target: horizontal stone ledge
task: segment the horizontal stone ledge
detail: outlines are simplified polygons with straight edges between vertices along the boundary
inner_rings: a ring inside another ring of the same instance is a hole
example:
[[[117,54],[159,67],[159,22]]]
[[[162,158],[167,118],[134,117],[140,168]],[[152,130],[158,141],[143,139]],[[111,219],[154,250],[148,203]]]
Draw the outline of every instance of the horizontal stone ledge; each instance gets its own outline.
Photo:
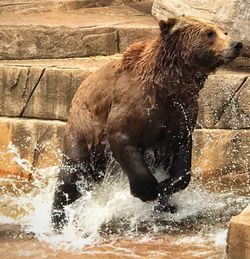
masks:
[[[250,239],[250,205],[249,205],[238,215],[233,217],[230,221],[229,229],[227,237],[227,254],[226,258],[229,259],[246,259],[250,258],[250,245],[249,247]]]
[[[158,25],[154,18],[128,6],[122,6],[118,7],[94,8],[71,12],[53,13],[21,14],[8,14],[0,16],[0,42],[1,46],[0,55],[0,59],[26,59],[57,58],[82,57],[100,55],[111,55],[123,50],[130,44],[138,40],[152,37],[159,33]]]
[[[60,157],[64,131],[64,127],[65,123],[60,121],[51,121],[32,119],[20,119],[16,118],[0,117],[0,170],[2,178],[5,174],[6,177],[20,179],[18,178],[30,179],[30,173],[35,169],[49,167],[58,165],[60,162]]]
[[[55,12],[62,11],[75,10],[83,8],[89,8],[105,6],[116,5],[129,4],[134,2],[138,2],[138,0],[94,0],[96,1],[90,0],[1,0],[0,7],[0,14],[4,14],[9,13],[9,14],[18,13],[24,13],[24,14],[44,12]]]
[[[0,171],[6,173],[6,177],[18,178],[19,176],[27,179],[30,172],[35,168],[42,168],[60,165],[60,160],[61,150],[64,132],[64,122],[56,121],[51,121],[32,119],[24,119],[0,117]],[[193,139],[193,172],[208,181],[232,174],[238,175],[244,173],[249,173],[249,154],[250,130],[240,130],[198,129],[194,131]],[[21,160],[26,161],[23,167],[16,162]],[[1,177],[5,174],[1,173]]]
[[[14,239],[15,240],[28,240],[34,238],[35,234],[33,233],[29,233],[25,232],[23,227],[22,225],[8,224],[0,224],[0,240],[3,241],[9,240],[10,241]],[[2,205],[0,202],[0,206]]]
[[[1,37],[0,40],[1,46],[0,55],[0,59],[26,59],[49,58],[82,57],[100,55],[111,55],[118,52],[118,45],[117,30],[114,28],[71,28],[59,26],[51,27],[40,25],[36,26],[32,25],[27,26],[15,25],[17,26],[0,25],[0,33]]]
[[[250,151],[249,147],[250,139],[250,130],[232,130],[210,129],[195,129],[193,137],[193,161],[192,165],[194,174],[201,177],[205,185],[208,187],[219,190],[228,187],[238,189],[242,193],[249,193],[250,175],[250,163],[249,165]]]
[[[109,61],[117,58],[116,56],[112,57],[99,57],[79,59],[53,60],[41,60],[19,61],[4,61],[0,62],[0,91],[3,93],[0,97],[0,116],[21,117],[26,117],[48,119],[53,119],[66,120],[68,113],[71,101],[76,90],[84,79],[91,73],[95,71],[104,64]]]
[[[0,116],[20,117],[50,119],[66,120],[70,106],[71,101],[76,90],[86,77],[109,61],[118,59],[122,56],[117,54],[112,56],[105,57],[101,56],[86,58],[58,59],[46,60],[24,60],[20,61],[10,60],[6,60],[0,61],[0,90],[3,94],[0,97]],[[241,129],[250,128],[250,96],[249,73],[236,71],[219,70],[216,74],[210,75],[205,85],[200,94],[198,119],[197,128],[215,128],[228,129],[226,128]]]

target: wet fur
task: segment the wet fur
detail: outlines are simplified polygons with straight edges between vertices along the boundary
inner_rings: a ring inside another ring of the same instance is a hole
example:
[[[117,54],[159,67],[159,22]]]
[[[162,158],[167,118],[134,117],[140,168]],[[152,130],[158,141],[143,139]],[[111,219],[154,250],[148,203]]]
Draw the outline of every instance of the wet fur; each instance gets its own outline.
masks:
[[[198,108],[198,95],[209,73],[224,62],[219,54],[224,50],[227,39],[217,39],[210,43],[207,38],[207,31],[213,29],[219,34],[221,30],[214,25],[191,18],[179,18],[160,22],[160,35],[155,39],[133,44],[126,50],[121,59],[109,63],[87,78],[79,88],[73,99],[64,137],[64,151],[65,155],[60,173],[53,206],[52,218],[55,228],[62,226],[66,221],[62,206],[69,204],[78,198],[80,194],[77,188],[77,182],[81,180],[89,183],[101,180],[111,153],[118,162],[128,177],[132,194],[144,201],[155,200],[159,194],[161,210],[167,209],[166,198],[173,193],[186,188],[190,180],[191,174],[192,133],[196,123]],[[171,177],[160,183],[152,176],[152,164],[148,163],[146,152],[150,149],[155,154],[153,167],[162,166]]]

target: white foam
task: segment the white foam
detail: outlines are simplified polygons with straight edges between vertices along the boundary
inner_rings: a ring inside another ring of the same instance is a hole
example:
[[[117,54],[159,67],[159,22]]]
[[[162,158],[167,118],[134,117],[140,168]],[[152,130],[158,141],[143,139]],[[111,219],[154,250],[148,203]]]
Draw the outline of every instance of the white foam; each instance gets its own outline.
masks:
[[[30,214],[23,219],[23,223],[28,226],[27,230],[35,233],[38,238],[49,243],[54,247],[66,250],[81,249],[87,245],[92,245],[100,240],[100,236],[99,232],[102,225],[107,223],[114,219],[121,219],[129,225],[129,231],[136,231],[137,225],[144,221],[154,221],[152,215],[154,215],[153,208],[156,202],[152,202],[144,203],[130,194],[127,179],[120,174],[114,180],[99,186],[91,192],[86,192],[84,196],[71,205],[67,207],[66,211],[69,218],[69,223],[61,235],[56,235],[52,232],[50,224],[50,212],[53,196],[53,190],[55,186],[55,182],[53,178],[35,197],[28,197],[29,202],[32,204],[33,210]],[[162,218],[170,220],[179,221],[184,218],[201,212],[210,209],[215,209],[224,205],[221,203],[215,202],[214,195],[209,194],[200,188],[190,187],[184,191],[174,195],[173,199],[176,204],[178,204],[179,210],[177,214],[165,213],[161,215]],[[159,231],[156,226],[154,232]]]
[[[53,247],[57,249],[83,251],[84,246],[94,244],[101,241],[100,231],[102,226],[112,221],[126,224],[126,235],[134,235],[142,222],[151,223],[151,232],[157,232],[163,230],[154,224],[155,220],[160,218],[165,220],[178,222],[185,218],[194,216],[209,212],[213,213],[227,206],[228,199],[221,200],[221,196],[206,192],[203,188],[195,183],[193,183],[185,190],[173,195],[172,201],[177,204],[179,210],[176,214],[166,213],[159,214],[153,211],[156,202],[150,202],[144,203],[130,194],[127,178],[121,172],[115,175],[107,174],[102,184],[95,187],[93,191],[89,192],[84,192],[82,197],[74,203],[67,207],[66,211],[69,218],[69,223],[65,228],[62,234],[55,234],[51,228],[50,215],[56,181],[56,176],[58,172],[58,167],[46,168],[33,172],[35,180],[34,183],[34,190],[30,193],[24,193],[19,197],[7,197],[14,203],[25,209],[29,214],[15,221],[23,225],[27,231],[34,232],[37,238],[47,242]],[[21,166],[27,169],[31,166],[20,157],[16,149],[11,144],[10,149],[15,155]],[[220,245],[225,243],[225,231],[223,230],[214,237],[215,244]],[[0,219],[1,222],[13,222],[6,217]],[[166,225],[162,225],[163,229],[169,227]],[[146,234],[144,239],[147,240]],[[243,200],[238,201],[243,203]]]

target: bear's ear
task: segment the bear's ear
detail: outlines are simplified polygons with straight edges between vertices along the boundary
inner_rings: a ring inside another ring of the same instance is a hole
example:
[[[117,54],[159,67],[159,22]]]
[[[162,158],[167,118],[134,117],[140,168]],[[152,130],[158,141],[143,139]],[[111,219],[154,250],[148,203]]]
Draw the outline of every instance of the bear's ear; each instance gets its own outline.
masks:
[[[165,33],[169,33],[169,32],[177,22],[177,19],[175,18],[170,18],[166,21],[162,20],[160,20],[159,25],[161,32]]]

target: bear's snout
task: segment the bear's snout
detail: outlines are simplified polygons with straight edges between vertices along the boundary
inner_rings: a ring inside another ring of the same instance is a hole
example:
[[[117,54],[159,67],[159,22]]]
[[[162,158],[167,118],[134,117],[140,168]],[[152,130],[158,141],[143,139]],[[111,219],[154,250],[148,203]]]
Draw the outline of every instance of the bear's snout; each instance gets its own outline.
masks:
[[[238,56],[241,52],[243,47],[243,44],[240,42],[232,42],[231,45],[231,47],[236,55]]]
[[[224,52],[222,56],[225,61],[225,63],[227,63],[233,60],[239,56],[240,56],[241,53],[243,48],[243,44],[241,42],[233,41],[229,44],[229,48],[227,48]]]

